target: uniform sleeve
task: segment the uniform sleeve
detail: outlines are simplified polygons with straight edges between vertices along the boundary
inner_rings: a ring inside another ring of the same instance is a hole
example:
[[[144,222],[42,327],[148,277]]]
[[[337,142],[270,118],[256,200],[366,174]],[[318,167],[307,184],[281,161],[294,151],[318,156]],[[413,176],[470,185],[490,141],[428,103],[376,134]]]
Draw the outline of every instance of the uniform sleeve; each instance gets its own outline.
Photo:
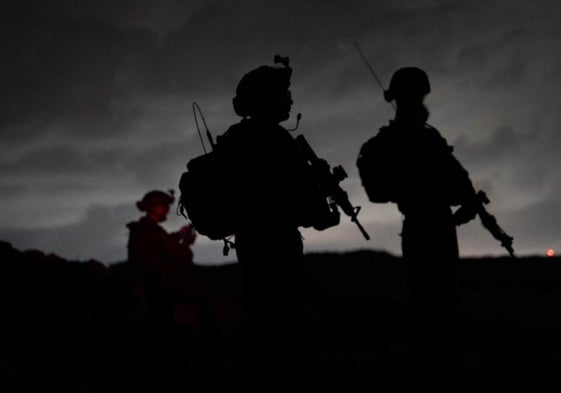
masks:
[[[453,154],[453,149],[441,135],[437,131],[433,129],[433,142],[435,151],[433,153],[437,160],[438,168],[435,168],[435,172],[440,174],[441,178],[437,179],[441,189],[440,193],[448,205],[454,206],[461,205],[465,203],[469,203],[473,198],[475,194],[475,190],[467,171]]]
[[[277,174],[278,190],[276,194],[281,197],[277,204],[285,206],[279,210],[280,216],[305,227],[313,225],[316,220],[321,203],[325,198],[320,192],[318,171],[308,161],[308,159],[292,137],[286,131],[286,135],[283,139],[284,153],[278,157],[278,162],[282,162],[282,168],[278,167],[279,171]]]

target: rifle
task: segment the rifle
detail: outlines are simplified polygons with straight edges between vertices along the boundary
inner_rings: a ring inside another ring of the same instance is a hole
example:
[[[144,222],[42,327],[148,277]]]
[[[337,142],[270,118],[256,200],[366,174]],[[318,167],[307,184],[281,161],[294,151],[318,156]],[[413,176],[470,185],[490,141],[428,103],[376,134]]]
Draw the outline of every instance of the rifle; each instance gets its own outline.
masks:
[[[345,214],[351,218],[351,221],[355,223],[367,241],[371,238],[360,223],[357,216],[361,209],[360,205],[355,207],[350,202],[347,193],[338,184],[348,176],[342,166],[335,166],[332,171],[324,160],[320,159],[313,150],[303,135],[298,135],[295,139],[298,146],[303,152],[320,177],[322,185],[333,202],[341,208]]]
[[[505,248],[509,253],[512,258],[515,258],[514,250],[512,246],[513,241],[513,237],[509,236],[498,224],[496,218],[485,209],[485,205],[491,203],[484,191],[479,191],[477,194],[477,214],[479,215],[482,225],[486,229],[492,234],[494,238],[501,242],[501,246]]]
[[[478,191],[474,198],[474,204],[466,204],[456,211],[454,215],[458,225],[466,222],[473,218],[473,210],[478,215],[484,228],[488,230],[494,238],[500,242],[502,247],[504,247],[512,258],[516,258],[512,245],[513,241],[513,237],[509,236],[498,224],[496,218],[486,210],[485,205],[491,203],[484,191]]]

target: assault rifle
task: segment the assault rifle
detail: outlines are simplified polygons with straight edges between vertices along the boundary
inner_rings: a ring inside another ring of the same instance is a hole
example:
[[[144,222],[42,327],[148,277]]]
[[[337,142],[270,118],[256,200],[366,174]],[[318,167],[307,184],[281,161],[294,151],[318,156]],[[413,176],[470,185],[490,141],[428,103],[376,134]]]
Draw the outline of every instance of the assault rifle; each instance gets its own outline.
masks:
[[[468,221],[470,215],[469,211],[475,211],[479,217],[484,228],[488,230],[494,238],[500,242],[502,247],[506,249],[511,257],[515,258],[514,250],[512,246],[513,241],[513,237],[509,236],[498,224],[496,218],[486,210],[485,205],[491,203],[484,191],[478,191],[474,200],[475,205],[465,205],[458,209],[454,215],[458,224],[460,224]]]
[[[514,251],[512,245],[513,241],[513,237],[509,236],[498,224],[496,218],[487,211],[484,206],[491,202],[490,201],[484,191],[479,191],[477,194],[477,212],[480,218],[482,225],[492,234],[494,238],[501,242],[501,246],[505,248],[509,253],[511,257],[515,258]]]
[[[311,164],[317,172],[320,178],[320,181],[330,199],[343,210],[344,213],[351,218],[351,221],[355,223],[367,241],[370,237],[358,220],[358,214],[361,209],[360,206],[353,207],[348,198],[348,194],[338,184],[348,176],[342,166],[336,166],[331,171],[328,164],[317,156],[303,135],[298,135],[295,139],[298,146],[303,152],[306,158]]]

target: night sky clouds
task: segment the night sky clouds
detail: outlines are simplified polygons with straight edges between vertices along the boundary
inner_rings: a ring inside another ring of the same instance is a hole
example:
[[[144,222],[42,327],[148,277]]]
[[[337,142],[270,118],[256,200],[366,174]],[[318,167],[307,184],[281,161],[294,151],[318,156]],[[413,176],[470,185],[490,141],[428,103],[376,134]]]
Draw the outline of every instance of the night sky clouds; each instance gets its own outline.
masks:
[[[0,141],[0,200],[4,209],[0,218],[0,236],[20,247],[36,247],[65,254],[116,260],[125,257],[126,222],[137,218],[133,203],[151,188],[175,188],[188,159],[202,153],[191,110],[192,101],[199,102],[216,136],[237,120],[230,103],[241,75],[258,66],[271,63],[274,53],[290,56],[294,72],[292,80],[293,114],[304,113],[300,131],[306,135],[319,155],[344,166],[351,177],[343,183],[354,202],[363,206],[362,218],[374,240],[365,243],[350,225],[319,233],[305,231],[307,249],[374,247],[399,253],[399,217],[394,207],[369,204],[361,188],[354,162],[361,145],[392,117],[392,112],[352,45],[357,40],[386,86],[395,69],[413,64],[428,71],[433,90],[427,99],[432,124],[443,133],[470,174],[477,188],[485,188],[494,203],[489,207],[514,237],[521,253],[542,253],[548,247],[560,247],[559,223],[561,176],[557,170],[561,148],[559,137],[561,76],[561,6],[558,2],[340,1],[121,1],[5,2],[0,4],[3,60],[0,64]],[[463,254],[501,253],[499,246],[475,222],[460,230]],[[220,247],[202,239],[195,250],[199,260],[220,260]],[[183,223],[173,217],[169,227]],[[292,128],[294,117],[285,124]]]

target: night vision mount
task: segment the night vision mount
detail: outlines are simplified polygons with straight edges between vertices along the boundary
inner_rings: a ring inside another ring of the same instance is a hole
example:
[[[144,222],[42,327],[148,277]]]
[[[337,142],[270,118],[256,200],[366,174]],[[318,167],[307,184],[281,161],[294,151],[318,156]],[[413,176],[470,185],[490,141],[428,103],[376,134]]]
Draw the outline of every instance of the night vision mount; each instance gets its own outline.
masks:
[[[282,56],[277,54],[277,55],[274,56],[274,64],[281,64],[285,66],[283,67],[289,68],[289,57]]]

